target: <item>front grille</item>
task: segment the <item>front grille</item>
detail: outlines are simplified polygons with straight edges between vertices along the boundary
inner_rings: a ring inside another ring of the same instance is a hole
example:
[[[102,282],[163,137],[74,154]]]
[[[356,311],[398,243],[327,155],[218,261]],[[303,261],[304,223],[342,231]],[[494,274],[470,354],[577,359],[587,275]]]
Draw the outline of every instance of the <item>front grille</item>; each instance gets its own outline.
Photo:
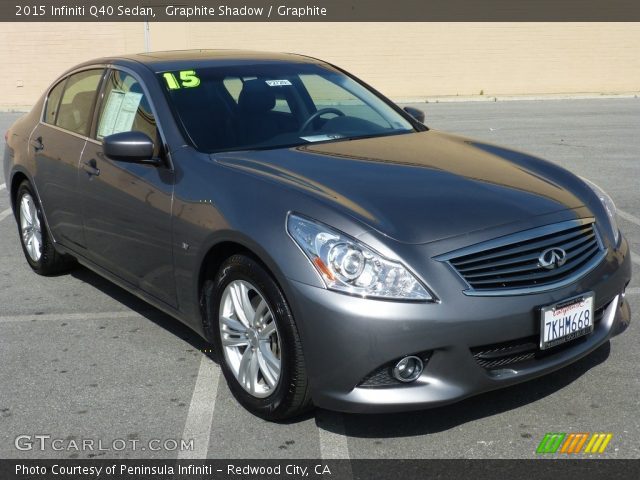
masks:
[[[475,293],[480,294],[490,292],[501,294],[508,292],[537,291],[557,287],[575,280],[589,271],[603,259],[604,252],[592,219],[566,222],[534,229],[487,242],[455,252],[438,259],[447,260],[469,286],[467,293]],[[549,269],[542,268],[539,257],[549,248],[560,248],[566,252],[565,264]]]
[[[470,349],[478,365],[488,370],[496,369],[509,366],[512,367],[527,361],[543,358],[548,355],[552,355],[572,346],[585,340],[589,336],[583,336],[543,351],[539,347],[540,335],[532,336],[497,344],[475,347]],[[603,317],[605,309],[609,306],[610,302],[605,305],[594,312],[594,325],[597,325]]]

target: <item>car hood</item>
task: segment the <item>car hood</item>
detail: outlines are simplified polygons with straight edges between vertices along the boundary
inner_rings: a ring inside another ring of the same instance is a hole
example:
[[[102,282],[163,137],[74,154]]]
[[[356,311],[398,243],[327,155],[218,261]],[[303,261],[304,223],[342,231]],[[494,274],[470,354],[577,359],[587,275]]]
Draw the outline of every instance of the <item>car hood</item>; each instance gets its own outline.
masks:
[[[423,243],[519,221],[531,217],[580,207],[585,203],[570,191],[577,180],[575,176],[555,165],[520,152],[440,132],[430,130],[424,132],[308,145],[286,149],[213,154],[212,158],[220,164],[287,184],[318,197],[383,234],[401,242],[410,243]]]

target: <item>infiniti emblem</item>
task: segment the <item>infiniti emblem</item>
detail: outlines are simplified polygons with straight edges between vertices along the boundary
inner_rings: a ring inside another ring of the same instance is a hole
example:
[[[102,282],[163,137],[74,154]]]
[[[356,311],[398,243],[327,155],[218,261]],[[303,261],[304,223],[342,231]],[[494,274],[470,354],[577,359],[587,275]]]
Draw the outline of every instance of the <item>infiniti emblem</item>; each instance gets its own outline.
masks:
[[[556,268],[560,267],[565,264],[566,260],[566,252],[561,248],[554,247],[544,250],[538,258],[538,263],[540,267],[550,270]]]

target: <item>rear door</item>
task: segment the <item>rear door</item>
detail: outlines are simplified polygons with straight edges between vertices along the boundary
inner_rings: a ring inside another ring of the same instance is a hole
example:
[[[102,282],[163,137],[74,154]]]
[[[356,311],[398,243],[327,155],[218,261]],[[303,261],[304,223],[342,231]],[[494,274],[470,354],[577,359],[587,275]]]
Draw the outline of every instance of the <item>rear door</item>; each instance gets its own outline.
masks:
[[[156,157],[164,157],[163,144],[149,96],[141,82],[133,72],[111,69],[107,75],[98,104],[94,131],[85,148],[80,162],[79,189],[81,197],[84,231],[89,258],[112,273],[172,306],[176,305],[172,244],[171,215],[174,173],[165,161],[161,166],[110,160],[103,153],[102,140],[105,136],[126,131],[141,131],[154,141]]]
[[[33,153],[36,165],[34,178],[47,218],[48,223],[55,240],[77,251],[85,245],[82,224],[82,214],[77,195],[78,164],[89,133],[97,91],[104,74],[104,68],[90,68],[72,74],[55,85],[49,92],[42,120],[31,134],[29,146]]]

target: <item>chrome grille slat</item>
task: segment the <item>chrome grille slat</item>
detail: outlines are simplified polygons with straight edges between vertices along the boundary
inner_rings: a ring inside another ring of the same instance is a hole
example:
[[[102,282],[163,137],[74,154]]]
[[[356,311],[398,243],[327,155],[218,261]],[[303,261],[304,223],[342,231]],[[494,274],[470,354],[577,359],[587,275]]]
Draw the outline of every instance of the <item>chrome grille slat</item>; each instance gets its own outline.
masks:
[[[503,270],[499,270],[482,274],[466,275],[465,277],[469,283],[476,283],[481,282],[474,279],[477,278],[481,278],[493,275],[494,277],[498,277],[506,276],[506,279],[512,280],[521,278],[520,276],[516,277],[511,276],[512,272],[510,272]],[[567,255],[567,263],[564,265],[569,265],[576,266],[571,264],[571,260],[582,254],[586,249],[591,251],[598,246],[592,244],[587,244],[574,251]],[[545,271],[549,275],[542,274],[538,277],[543,278],[547,276],[552,276],[561,274],[570,268],[565,269],[561,268],[549,271]],[[537,262],[536,263],[523,270],[517,270],[513,273],[520,273],[520,271],[530,271],[533,273],[537,272],[540,268]]]
[[[588,230],[583,227],[579,230],[574,231],[567,235],[563,235],[559,238],[549,238],[536,243],[528,244],[521,242],[507,249],[505,247],[499,254],[489,254],[478,257],[473,254],[451,261],[457,267],[471,263],[478,262],[492,258],[497,258],[526,253],[540,250],[540,251],[555,245],[566,240],[581,237]],[[465,257],[476,257],[474,258],[468,258]],[[552,237],[551,235],[547,237]]]
[[[538,264],[537,259],[539,254],[535,256],[535,261],[526,264],[521,266],[503,269],[496,269],[486,272],[469,274],[464,277],[469,281],[473,280],[477,278],[480,279],[486,277],[494,277],[498,275],[505,275],[524,272],[527,271],[532,271],[538,269]]]
[[[586,253],[578,257],[576,261],[577,266],[569,262],[563,267],[549,271],[545,270],[541,273],[535,272],[529,275],[523,275],[501,278],[497,283],[512,282],[517,282],[529,280],[533,277],[537,279],[544,279],[562,276],[566,273],[577,268],[592,255],[597,251],[597,247],[594,247]],[[477,285],[491,283],[496,283],[496,279],[490,280],[469,281],[470,284]]]
[[[560,286],[576,279],[585,274],[601,261],[605,254],[596,229],[592,219],[565,222],[529,230],[460,250],[438,258],[449,263],[470,287],[464,292],[471,295],[478,294],[510,294],[527,293]],[[566,252],[565,263],[552,269],[545,269],[539,265],[539,256],[548,248],[560,248]]]
[[[540,253],[538,249],[534,253],[530,253],[521,258],[510,258],[484,264],[480,266],[463,268],[456,269],[467,276],[475,275],[475,272],[491,269],[496,269],[502,266],[510,266],[517,263],[531,262],[535,260],[534,264],[537,265],[537,260]],[[568,250],[594,239],[596,234],[592,233],[587,236],[582,237],[565,245],[565,249]]]
[[[458,272],[466,275],[467,273],[472,274],[472,272],[481,271],[486,269],[502,267],[503,266],[509,266],[515,263],[521,263],[535,261],[536,265],[539,254],[538,250],[534,253],[530,253],[522,257],[503,259],[495,262],[491,262],[483,264],[478,266],[466,268],[457,268]]]

